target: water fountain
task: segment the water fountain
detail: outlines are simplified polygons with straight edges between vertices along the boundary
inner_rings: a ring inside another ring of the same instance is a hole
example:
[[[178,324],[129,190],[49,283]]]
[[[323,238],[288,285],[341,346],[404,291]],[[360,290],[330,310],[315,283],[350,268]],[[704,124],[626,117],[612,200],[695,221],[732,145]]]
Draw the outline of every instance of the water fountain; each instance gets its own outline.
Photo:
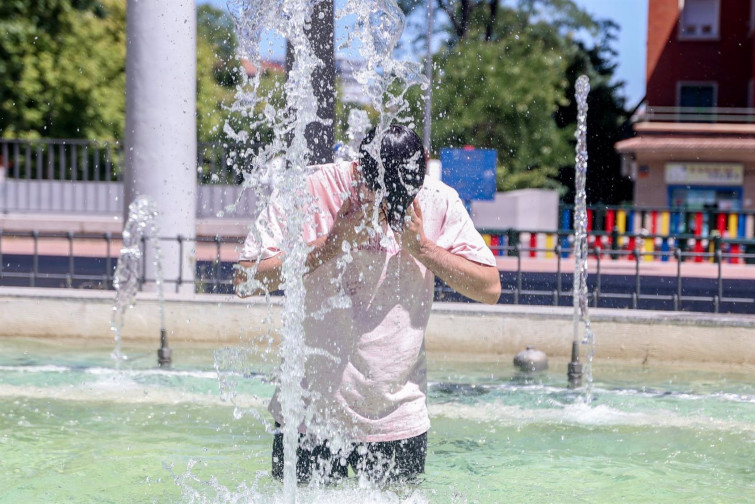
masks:
[[[242,56],[261,68],[261,43],[263,32],[272,31],[289,41],[289,72],[283,89],[287,102],[282,110],[272,107],[273,97],[261,88],[259,74],[245,82],[239,93],[234,108],[246,119],[242,127],[226,126],[225,131],[237,144],[236,167],[246,170],[247,187],[260,187],[259,173],[274,180],[282,197],[280,202],[289,229],[300,229],[311,217],[311,201],[306,195],[306,166],[313,157],[308,137],[313,122],[333,128],[332,119],[320,115],[315,96],[314,75],[326,65],[322,55],[316,55],[324,35],[312,36],[310,25],[327,14],[317,10],[322,2],[300,0],[288,1],[229,1],[229,8],[236,22]],[[339,49],[351,48],[360,52],[364,62],[354,74],[380,116],[379,129],[398,119],[408,106],[403,97],[408,87],[423,80],[417,65],[394,60],[392,54],[404,27],[403,13],[393,0],[362,2],[352,0],[344,4],[336,18],[351,20],[353,27],[344,39],[338,41]],[[307,270],[304,261],[310,249],[297,232],[285,234],[282,245],[283,259],[282,275],[286,292],[283,310],[280,377],[282,414],[287,420],[283,427],[284,443],[284,497],[286,502],[296,502],[296,451],[298,444],[298,426],[305,419],[304,400],[306,392],[301,385],[306,360],[311,350],[304,345],[302,322],[305,316],[305,291],[303,277]],[[250,157],[245,147],[253,130],[263,125],[274,131],[274,140]],[[260,288],[259,284],[251,280],[240,290]],[[364,127],[360,117],[354,116],[355,127]],[[391,85],[400,81],[399,92],[391,91]],[[273,164],[275,157],[285,157],[285,163]],[[270,167],[279,166],[278,172],[270,175]],[[333,307],[343,301],[334,298]],[[259,204],[267,204],[263,195]]]
[[[80,338],[60,343],[53,338],[7,337],[0,355],[0,394],[6,406],[0,414],[0,487],[8,501],[99,501],[104,494],[117,502],[277,502],[294,500],[308,502],[496,502],[504,500],[530,502],[607,502],[633,499],[639,502],[740,502],[752,486],[750,465],[755,453],[755,392],[750,369],[677,367],[672,371],[635,364],[602,363],[598,405],[574,404],[574,395],[563,391],[563,376],[545,375],[537,385],[513,382],[504,363],[491,353],[468,361],[443,354],[430,363],[430,404],[433,421],[432,456],[421,491],[407,495],[377,494],[356,484],[323,489],[300,498],[304,489],[292,488],[291,478],[281,497],[280,488],[269,481],[269,434],[260,422],[229,422],[230,407],[218,399],[215,373],[205,356],[182,360],[179,369],[169,374],[133,363],[127,371],[131,384],[115,387],[101,378],[111,376],[110,362],[102,362],[106,344]],[[124,233],[124,258],[118,281],[121,287],[112,320],[113,327],[122,328],[125,310],[133,301],[133,285],[140,255],[132,239],[141,231],[156,237],[148,217],[154,211],[143,200]],[[237,405],[262,417],[273,389],[268,382],[251,372],[238,375]],[[285,189],[294,188],[302,160],[294,157],[271,177]],[[286,348],[296,348],[295,309],[286,324]],[[279,136],[268,154],[303,148],[301,140],[288,150],[288,136]],[[284,112],[270,112],[287,132],[299,132]],[[261,2],[274,22],[283,7],[271,2]],[[297,272],[295,263],[288,273],[294,288]],[[249,161],[254,166],[264,167],[264,156]],[[160,476],[163,464],[174,478]],[[263,369],[267,363],[253,362],[253,369]],[[207,311],[219,303],[214,299],[205,305]],[[243,144],[244,131],[233,131]],[[206,355],[206,347],[196,349],[196,355]],[[574,290],[581,291],[575,275]],[[236,2],[252,10],[249,2]]]
[[[156,222],[157,210],[154,202],[148,196],[138,196],[129,206],[128,217],[122,233],[123,242],[113,280],[116,293],[113,306],[110,327],[114,334],[115,346],[112,355],[117,367],[128,357],[122,352],[122,331],[126,311],[134,305],[137,293],[140,288],[140,273],[144,265],[144,247],[148,241],[153,249],[154,269],[156,273],[155,284],[159,299],[160,345],[158,352],[158,366],[170,366],[172,350],[168,347],[164,308],[163,279],[161,261],[162,254],[158,238],[158,230]]]
[[[586,126],[587,106],[587,98],[590,89],[588,76],[582,75],[577,79],[575,86],[575,95],[577,103],[577,129],[574,135],[577,139],[576,152],[575,177],[574,247],[575,267],[573,281],[573,335],[571,359],[568,368],[568,380],[570,387],[577,387],[581,385],[584,373],[587,378],[587,387],[586,400],[588,404],[591,400],[591,388],[592,380],[591,365],[594,352],[594,335],[592,330],[588,311],[587,290],[587,231],[586,194],[585,183],[587,168]],[[585,364],[579,361],[579,344],[588,345],[587,360]],[[580,339],[580,324],[584,326],[583,337]]]

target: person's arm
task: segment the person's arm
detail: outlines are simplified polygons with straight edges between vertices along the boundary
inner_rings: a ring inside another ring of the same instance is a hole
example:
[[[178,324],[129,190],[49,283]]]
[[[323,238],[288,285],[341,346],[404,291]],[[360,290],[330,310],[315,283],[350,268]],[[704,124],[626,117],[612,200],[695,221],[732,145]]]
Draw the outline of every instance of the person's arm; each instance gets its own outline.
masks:
[[[255,261],[242,260],[238,262],[239,268],[236,269],[234,276],[234,285],[236,288],[236,293],[241,297],[279,290],[283,281],[281,269],[283,252],[271,257],[257,262]],[[314,270],[325,262],[331,255],[329,248],[325,248],[326,237],[323,237],[309,244],[313,247],[307,257],[306,264],[310,272]],[[260,290],[249,292],[239,290],[238,286],[247,282],[247,273],[258,264],[253,278],[264,286],[264,290]]]
[[[497,304],[501,294],[501,287],[499,273],[496,267],[478,263],[452,253],[444,249],[425,236],[423,226],[421,209],[416,199],[408,213],[411,218],[402,236],[403,247],[413,255],[416,259],[457,292],[471,299],[488,304]]]
[[[369,238],[363,223],[366,209],[354,204],[347,198],[336,216],[330,233],[320,237],[308,244],[312,248],[306,259],[306,264],[309,273],[315,270],[323,264],[336,258],[343,254],[342,243],[347,241],[354,246]],[[272,257],[259,261],[255,274],[255,279],[262,284],[267,292],[278,291],[283,280],[281,272],[283,254],[280,253]],[[241,260],[234,276],[234,287],[247,282],[247,271],[253,268],[256,262]],[[241,292],[237,287],[236,291],[239,296],[244,297],[254,294],[263,294],[262,290],[255,292]]]

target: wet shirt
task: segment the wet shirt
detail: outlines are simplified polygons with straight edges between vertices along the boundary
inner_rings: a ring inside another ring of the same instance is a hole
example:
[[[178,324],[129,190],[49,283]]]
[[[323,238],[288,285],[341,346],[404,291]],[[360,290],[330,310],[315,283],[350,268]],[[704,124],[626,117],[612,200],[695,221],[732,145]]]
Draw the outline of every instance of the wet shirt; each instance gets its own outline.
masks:
[[[355,440],[370,442],[401,440],[424,433],[430,426],[426,402],[426,363],[424,337],[433,299],[434,275],[408,252],[402,250],[388,226],[377,226],[379,230],[372,239],[338,259],[327,262],[305,276],[306,295],[305,342],[308,347],[304,383],[308,415],[299,429],[327,439],[336,432]],[[485,265],[495,265],[495,258],[477,231],[456,192],[441,182],[427,178],[417,197],[422,212],[424,231],[428,238],[452,253]],[[328,233],[345,198],[355,191],[352,176],[353,164],[348,162],[311,167],[306,187],[313,198],[313,216],[301,230],[307,243]],[[278,255],[287,226],[286,216],[280,205],[280,195],[274,192],[268,205],[257,220],[245,243],[240,260],[257,261]],[[277,390],[269,409],[278,423],[283,423]]]

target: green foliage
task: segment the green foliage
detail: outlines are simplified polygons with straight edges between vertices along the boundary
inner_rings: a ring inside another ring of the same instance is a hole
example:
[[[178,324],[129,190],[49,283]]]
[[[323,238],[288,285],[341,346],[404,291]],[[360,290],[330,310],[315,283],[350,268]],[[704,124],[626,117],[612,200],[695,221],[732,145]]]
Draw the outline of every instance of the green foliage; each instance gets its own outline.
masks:
[[[35,138],[41,137],[119,140],[123,138],[125,101],[126,0],[4,0],[0,5],[0,73],[0,137]],[[197,12],[197,124],[199,141],[207,142],[219,139],[240,78],[239,63],[235,56],[236,40],[232,21],[227,12],[202,4]]]
[[[564,74],[567,65],[561,53],[545,46],[542,41],[523,32],[522,35],[504,36],[493,42],[465,41],[435,59],[440,72],[439,83],[433,92],[433,146],[458,147],[469,144],[479,148],[493,148],[498,150],[498,189],[503,190],[554,185],[549,181],[558,174],[558,167],[566,162],[570,153],[568,141],[564,131],[558,128],[553,118],[558,106],[564,104],[564,93],[567,83]]]
[[[0,136],[25,138],[46,137],[117,139],[122,137],[125,100],[125,2],[121,0],[84,1],[58,0],[4,0],[0,5],[0,73]]]
[[[624,134],[626,114],[620,92],[622,84],[613,82],[615,54],[611,48],[617,26],[610,21],[594,19],[572,0],[438,0],[437,5],[449,20],[436,28],[446,34],[446,49],[435,56],[435,86],[433,90],[433,144],[435,148],[458,147],[466,144],[498,150],[498,189],[506,190],[528,187],[556,187],[568,198],[573,197],[573,183],[576,110],[574,83],[580,74],[588,74],[593,92],[589,95],[588,135],[589,172],[593,174],[588,180],[588,201],[618,202],[631,196],[631,185],[620,176],[620,161],[612,146]],[[405,12],[424,8],[424,2],[400,0]],[[417,104],[421,99],[419,90],[410,93]],[[577,42],[576,34],[588,42]],[[419,122],[422,115],[414,113]]]
[[[203,143],[221,140],[223,127],[229,115],[228,109],[234,101],[236,84],[240,81],[241,69],[235,54],[237,43],[232,20],[226,12],[205,4],[198,7],[197,19],[197,120],[198,140]]]

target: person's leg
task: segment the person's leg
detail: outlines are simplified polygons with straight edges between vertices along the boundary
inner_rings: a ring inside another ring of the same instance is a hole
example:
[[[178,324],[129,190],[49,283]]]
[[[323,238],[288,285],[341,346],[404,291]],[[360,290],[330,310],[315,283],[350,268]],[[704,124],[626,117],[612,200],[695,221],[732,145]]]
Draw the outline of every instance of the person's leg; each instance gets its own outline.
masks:
[[[323,480],[327,483],[331,481],[346,477],[348,466],[341,463],[341,457],[332,453],[327,440],[317,445],[303,435],[300,435],[297,450],[297,458],[296,471],[298,483],[307,483],[312,479],[313,471],[324,476]],[[277,479],[282,480],[284,471],[283,433],[274,433],[272,456],[272,476]]]
[[[321,482],[327,484],[335,482],[348,476],[348,466],[341,463],[342,457],[340,453],[334,453],[331,449],[329,440],[327,440],[312,448],[309,462],[310,472],[314,466],[314,473],[320,476]]]
[[[410,481],[415,479],[421,474],[425,473],[425,465],[427,450],[427,432],[418,436],[404,440],[398,441],[395,450],[395,462],[393,472],[395,478],[402,481]]]
[[[427,448],[427,432],[415,437],[398,441],[367,443],[357,445],[348,459],[349,463],[359,475],[363,474],[376,483],[383,484],[390,481],[410,482],[416,479],[418,475],[424,473]]]
[[[393,442],[374,442],[372,443],[359,443],[352,451],[348,460],[350,465],[358,476],[366,476],[369,480],[379,484],[383,484],[392,465],[393,453]]]
[[[284,459],[283,436],[282,432],[274,434],[272,453],[272,476],[277,479],[282,481],[284,474]],[[301,435],[297,449],[297,458],[296,471],[298,483],[307,483],[311,477],[311,467],[312,453],[308,450],[302,448],[301,443]]]

